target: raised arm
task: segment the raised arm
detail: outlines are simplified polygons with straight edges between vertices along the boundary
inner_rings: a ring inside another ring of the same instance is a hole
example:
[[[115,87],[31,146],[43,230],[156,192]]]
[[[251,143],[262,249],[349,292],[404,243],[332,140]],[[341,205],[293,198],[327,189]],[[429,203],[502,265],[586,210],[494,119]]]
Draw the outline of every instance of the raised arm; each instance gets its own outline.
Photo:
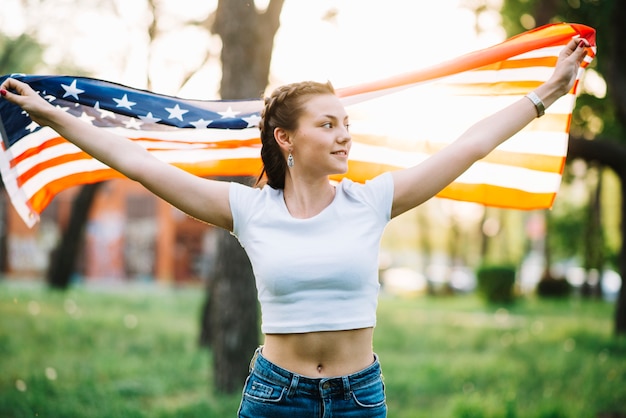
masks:
[[[49,126],[65,138],[93,157],[131,179],[139,182],[155,194],[191,216],[228,230],[232,230],[232,219],[228,197],[229,183],[201,178],[157,159],[135,142],[84,122],[73,116],[51,105],[25,83],[9,78],[0,87],[0,94],[7,100],[19,106],[28,113],[32,120],[42,126]]]
[[[536,106],[527,98],[523,98],[518,101],[473,125],[451,144],[418,165],[410,168],[393,172],[394,184],[394,196],[392,210],[392,218],[419,205],[434,196],[451,183],[474,163],[488,154],[498,146],[523,128],[538,115]],[[534,92],[546,108],[552,104],[559,98],[571,90],[582,62],[586,54],[585,47],[590,46],[585,39],[573,38],[560,54],[554,73],[548,81],[537,88]]]

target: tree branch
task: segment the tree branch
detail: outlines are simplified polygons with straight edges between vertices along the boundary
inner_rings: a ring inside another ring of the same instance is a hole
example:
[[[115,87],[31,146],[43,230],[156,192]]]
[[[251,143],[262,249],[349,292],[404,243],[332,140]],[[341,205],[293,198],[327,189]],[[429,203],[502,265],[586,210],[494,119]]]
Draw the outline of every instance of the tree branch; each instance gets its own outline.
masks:
[[[570,136],[568,144],[568,151],[567,160],[582,159],[589,162],[595,162],[608,167],[615,171],[622,181],[626,181],[626,143],[617,139],[599,138],[592,140],[588,140],[581,137]]]

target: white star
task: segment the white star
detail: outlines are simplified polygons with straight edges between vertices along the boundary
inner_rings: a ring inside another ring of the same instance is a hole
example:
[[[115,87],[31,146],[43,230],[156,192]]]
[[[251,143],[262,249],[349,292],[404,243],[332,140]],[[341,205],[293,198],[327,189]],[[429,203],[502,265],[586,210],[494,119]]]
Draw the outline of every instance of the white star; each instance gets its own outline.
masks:
[[[39,127],[41,126],[32,120],[31,123],[25,128],[28,130],[32,133],[33,132]]]
[[[197,129],[205,129],[207,128],[209,124],[213,122],[212,120],[208,120],[208,121],[202,118],[194,122],[190,122],[190,124],[194,126]]]
[[[247,127],[258,127],[258,125],[261,119],[259,115],[254,115],[252,116],[243,118],[241,119],[248,123]]]
[[[100,106],[99,102],[96,102],[94,106],[94,109],[100,113],[100,117],[104,119],[108,117],[115,119],[115,115],[113,112],[103,109],[100,108]]]
[[[182,115],[183,115],[189,111],[187,110],[181,109],[177,103],[174,108],[165,108],[170,114],[168,118],[171,119],[175,118],[181,120],[179,121],[183,121],[183,119]]]
[[[65,85],[63,84],[61,85],[66,92],[63,96],[63,98],[67,97],[68,96],[72,96],[77,100],[79,100],[78,95],[84,92],[84,90],[78,89],[76,85],[77,81],[78,80],[73,80],[73,81],[70,86]]]
[[[233,118],[238,114],[242,112],[237,112],[233,111],[231,107],[229,106],[226,112],[216,112],[222,115],[222,118]]]
[[[155,118],[151,112],[147,112],[149,113],[145,116],[139,116],[140,119],[145,123],[156,123],[160,121],[162,119],[156,118]]]
[[[69,107],[64,107],[57,105],[56,108],[63,111],[67,112],[69,109]]]
[[[54,95],[52,95],[46,94],[48,95],[44,95],[44,97],[48,102],[52,102],[57,99],[56,98]]]
[[[142,122],[134,118],[129,118],[128,120],[124,122],[126,128],[131,129],[140,129]]]
[[[79,119],[87,123],[92,124],[93,120],[97,119],[96,118],[88,115],[87,113],[83,112],[82,112],[81,116],[77,119]]]
[[[123,107],[132,110],[131,107],[135,105],[136,103],[137,102],[132,102],[128,100],[127,95],[125,93],[122,99],[113,99],[117,104],[116,108],[117,107]]]

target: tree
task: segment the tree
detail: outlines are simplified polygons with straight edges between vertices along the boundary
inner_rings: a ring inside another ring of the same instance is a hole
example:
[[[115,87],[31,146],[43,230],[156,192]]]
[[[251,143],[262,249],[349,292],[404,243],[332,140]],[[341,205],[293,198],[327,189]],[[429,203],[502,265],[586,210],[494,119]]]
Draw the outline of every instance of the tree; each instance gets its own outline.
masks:
[[[258,314],[254,276],[247,256],[235,238],[226,231],[220,231],[216,267],[209,284],[202,322],[210,328],[203,331],[211,343],[216,387],[218,391],[229,393],[240,390],[247,375],[249,359],[258,345]],[[222,62],[222,77],[220,92],[223,99],[236,99],[260,97],[267,87],[274,36],[278,29],[280,15],[284,0],[271,0],[265,11],[260,11],[247,0],[219,0],[212,31],[221,37],[223,45],[221,56]],[[223,179],[245,182],[245,178],[235,179]]]
[[[598,29],[597,35],[598,55],[596,59],[597,70],[605,79],[607,86],[606,100],[584,95],[579,98],[578,110],[585,108],[585,114],[579,111],[574,114],[574,122],[569,140],[568,162],[580,159],[590,164],[596,163],[601,166],[611,168],[620,179],[622,196],[621,213],[621,230],[622,244],[617,259],[617,267],[622,278],[626,280],[626,189],[626,170],[624,166],[626,155],[626,47],[623,42],[626,37],[626,3],[615,0],[607,0],[603,1],[585,0],[574,2],[508,0],[503,4],[502,13],[505,27],[510,35],[545,24],[556,21],[562,21],[582,23]],[[622,285],[616,304],[614,332],[619,335],[626,335],[626,285]],[[603,126],[601,132],[591,129],[591,120],[603,120]]]

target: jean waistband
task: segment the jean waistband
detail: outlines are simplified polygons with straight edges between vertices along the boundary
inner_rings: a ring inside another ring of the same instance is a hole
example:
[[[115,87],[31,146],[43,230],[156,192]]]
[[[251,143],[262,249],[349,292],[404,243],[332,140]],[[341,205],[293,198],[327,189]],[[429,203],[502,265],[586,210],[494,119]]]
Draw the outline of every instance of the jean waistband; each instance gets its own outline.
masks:
[[[296,392],[303,393],[307,393],[318,396],[321,394],[336,395],[340,394],[347,395],[351,392],[351,388],[356,389],[370,384],[377,381],[381,378],[381,369],[378,356],[374,353],[374,362],[366,368],[350,375],[326,378],[313,378],[300,375],[289,371],[280,367],[266,359],[262,354],[260,346],[255,352],[250,364],[250,370],[260,376],[275,384],[281,385],[289,388],[289,395]]]

